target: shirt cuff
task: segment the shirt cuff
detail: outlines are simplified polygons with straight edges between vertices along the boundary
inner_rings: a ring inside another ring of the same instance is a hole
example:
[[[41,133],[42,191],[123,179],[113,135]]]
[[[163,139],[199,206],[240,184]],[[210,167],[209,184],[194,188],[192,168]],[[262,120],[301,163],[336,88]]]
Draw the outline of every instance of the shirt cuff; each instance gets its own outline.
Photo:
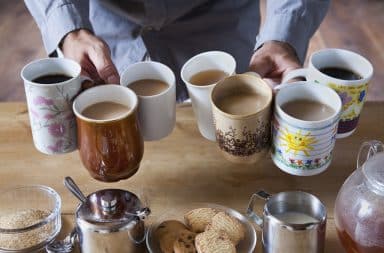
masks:
[[[305,20],[301,20],[299,15],[295,15],[291,13],[287,14],[282,13],[282,14],[273,13],[271,17],[266,16],[266,20],[257,38],[257,42],[255,48],[256,50],[266,42],[273,40],[278,41],[285,42],[289,44],[294,48],[299,59],[302,64],[304,62],[310,38],[308,26],[309,28],[310,24],[306,24]]]
[[[89,14],[84,15],[75,5],[70,3],[66,3],[58,6],[49,13],[45,22],[42,27],[43,40],[44,46],[48,54],[51,55],[58,48],[59,44],[66,34],[74,30],[84,28],[92,31],[92,26],[88,18]]]

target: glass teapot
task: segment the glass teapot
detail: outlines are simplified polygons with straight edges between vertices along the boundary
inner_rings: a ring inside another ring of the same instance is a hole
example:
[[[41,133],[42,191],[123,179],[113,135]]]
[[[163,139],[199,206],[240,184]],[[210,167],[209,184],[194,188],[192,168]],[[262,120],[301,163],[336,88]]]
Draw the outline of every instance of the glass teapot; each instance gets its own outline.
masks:
[[[337,233],[347,253],[384,253],[384,143],[375,140],[373,141],[365,142],[361,147],[358,155],[356,171],[352,173],[344,183],[339,192],[336,200],[335,209],[335,220]]]

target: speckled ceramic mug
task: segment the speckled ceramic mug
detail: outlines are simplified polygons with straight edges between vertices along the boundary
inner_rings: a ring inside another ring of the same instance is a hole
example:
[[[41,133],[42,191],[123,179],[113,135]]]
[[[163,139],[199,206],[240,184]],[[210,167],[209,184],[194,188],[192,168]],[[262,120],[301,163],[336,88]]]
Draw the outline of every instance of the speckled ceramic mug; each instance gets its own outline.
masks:
[[[72,111],[72,102],[75,96],[80,92],[83,81],[88,79],[80,76],[81,68],[79,64],[71,60],[62,58],[47,58],[34,61],[25,66],[21,72],[21,76],[24,81],[25,90],[34,145],[41,152],[47,154],[56,154],[67,153],[77,149],[76,119]],[[52,74],[62,74],[73,78],[60,83],[44,84],[37,83],[33,81],[38,77]]]
[[[211,99],[213,114],[213,118],[215,129],[217,143],[224,156],[230,161],[237,163],[255,163],[265,156],[268,152],[270,145],[270,134],[272,103],[272,89],[255,73],[244,73],[230,76],[217,84],[212,90]],[[228,95],[238,93],[236,92],[251,94],[255,94],[264,97],[257,107],[251,108],[250,113],[242,114],[233,114],[223,111],[220,107],[220,102],[226,99]]]

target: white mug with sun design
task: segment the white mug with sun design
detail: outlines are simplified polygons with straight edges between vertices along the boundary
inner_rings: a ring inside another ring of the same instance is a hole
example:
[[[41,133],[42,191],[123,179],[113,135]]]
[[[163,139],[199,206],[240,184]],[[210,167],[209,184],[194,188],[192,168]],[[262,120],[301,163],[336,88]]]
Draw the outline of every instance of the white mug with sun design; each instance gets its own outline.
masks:
[[[275,108],[272,126],[272,159],[276,166],[287,173],[300,176],[309,176],[318,174],[326,170],[330,165],[332,158],[332,153],[335,143],[338,124],[342,109],[342,103],[340,98],[336,92],[328,87],[319,85],[309,82],[298,82],[292,84],[286,85],[278,91],[275,100]],[[304,100],[308,100],[318,102],[333,109],[332,115],[317,121],[309,121],[296,118],[283,110],[282,107],[285,103]]]

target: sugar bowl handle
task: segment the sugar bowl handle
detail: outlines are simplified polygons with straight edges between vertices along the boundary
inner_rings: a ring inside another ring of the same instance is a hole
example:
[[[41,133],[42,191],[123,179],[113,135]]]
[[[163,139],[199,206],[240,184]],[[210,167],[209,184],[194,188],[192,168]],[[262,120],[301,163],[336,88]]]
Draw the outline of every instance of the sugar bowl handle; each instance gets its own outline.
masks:
[[[252,195],[250,200],[248,206],[246,213],[249,218],[253,220],[256,224],[262,228],[263,226],[263,220],[262,216],[257,215],[254,211],[254,206],[257,199],[257,198],[267,201],[271,196],[270,194],[262,190],[257,192]]]
[[[357,168],[362,168],[362,165],[371,157],[380,152],[384,152],[384,145],[381,141],[375,140],[371,140],[373,141],[368,141],[363,143],[360,148],[357,159]]]

